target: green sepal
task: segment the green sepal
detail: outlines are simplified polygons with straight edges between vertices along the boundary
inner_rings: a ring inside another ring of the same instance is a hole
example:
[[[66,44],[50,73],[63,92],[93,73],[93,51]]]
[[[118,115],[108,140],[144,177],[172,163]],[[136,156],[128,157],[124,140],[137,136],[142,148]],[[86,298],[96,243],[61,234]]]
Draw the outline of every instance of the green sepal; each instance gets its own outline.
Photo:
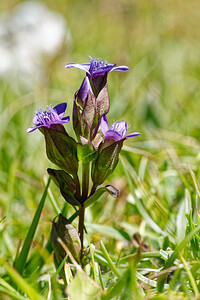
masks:
[[[95,117],[95,97],[92,92],[89,91],[88,94],[83,111],[82,116],[83,123],[87,124],[87,125],[89,132],[91,128]]]
[[[115,198],[118,197],[119,193],[119,191],[115,187],[111,185],[107,185],[107,186],[99,188],[96,192],[92,195],[84,202],[84,206],[85,208],[91,205],[98,200],[103,193],[107,192]]]
[[[82,108],[80,106],[76,101],[77,100],[74,100],[73,111],[73,127],[76,134],[78,140],[80,141],[80,136],[83,135],[83,128],[81,120],[81,112]]]
[[[95,159],[98,153],[90,144],[91,143],[88,143],[84,145],[80,144],[77,144],[77,154],[79,162],[86,164],[93,160],[94,159]]]
[[[96,99],[96,112],[99,120],[100,119],[103,115],[108,113],[110,106],[109,97],[108,93],[107,84],[105,84],[105,85],[101,90]]]
[[[95,185],[99,185],[103,183],[108,176],[113,172],[118,163],[119,159],[119,154],[121,149],[123,145],[123,139],[119,141],[115,142],[101,150],[101,144],[100,147],[100,151],[99,151],[97,159],[93,162],[92,169],[92,179]]]
[[[48,159],[62,169],[69,173],[73,175],[77,174],[78,169],[77,148],[75,140],[66,134],[63,133],[49,128],[44,127],[43,132],[45,137],[46,147],[46,151]]]
[[[95,118],[91,129],[91,139],[92,141],[95,137],[98,131],[100,124],[101,119],[103,115],[108,113],[110,106],[108,91],[107,86],[107,82],[100,91],[96,99],[96,105],[95,103],[96,109],[95,108],[96,112]]]
[[[65,200],[70,204],[79,206],[80,204],[76,198],[75,197],[77,193],[76,186],[76,185],[72,177],[64,171],[60,170],[56,170],[48,168],[47,171],[50,176],[55,183],[60,189],[60,191]]]

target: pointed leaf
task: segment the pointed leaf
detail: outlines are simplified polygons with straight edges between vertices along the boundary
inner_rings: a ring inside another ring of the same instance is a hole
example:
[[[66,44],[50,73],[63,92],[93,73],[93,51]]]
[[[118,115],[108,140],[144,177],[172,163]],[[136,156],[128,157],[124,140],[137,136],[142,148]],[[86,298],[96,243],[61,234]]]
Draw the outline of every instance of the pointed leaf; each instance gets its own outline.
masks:
[[[96,299],[100,299],[100,288],[93,284],[92,280],[88,280],[88,277],[78,270],[77,269],[76,275],[73,280],[69,285],[67,288],[67,292],[71,300],[81,299],[82,300]]]
[[[184,249],[187,244],[188,243],[189,243],[197,232],[199,232],[200,228],[200,225],[199,225],[185,237],[179,245],[177,245],[174,251],[171,255],[166,262],[166,263],[163,269],[161,270],[165,270],[171,267],[181,251]],[[164,288],[164,285],[168,275],[168,272],[166,272],[158,277],[157,284],[157,288],[158,292],[162,292]]]
[[[85,208],[91,205],[98,200],[103,193],[107,192],[115,198],[118,197],[119,193],[119,192],[115,187],[111,185],[107,185],[107,186],[100,188],[91,196],[84,202],[84,206]]]
[[[62,169],[71,174],[74,175],[76,174],[78,169],[77,148],[75,140],[66,134],[47,128],[44,127],[43,130],[45,136],[47,157],[49,158],[50,162],[51,161]]]
[[[53,180],[60,189],[62,195],[67,202],[72,205],[81,205],[75,197],[77,191],[76,190],[76,185],[74,181],[70,175],[65,172],[61,170],[59,170],[49,169],[51,168],[47,169],[48,173]]]
[[[21,290],[28,295],[30,299],[37,300],[45,300],[45,298],[41,295],[28,283],[27,283],[25,279],[21,277],[21,276],[10,264],[6,263],[5,266],[6,270],[11,278],[16,284],[19,288]]]
[[[30,227],[23,246],[15,265],[17,271],[21,274],[23,273],[24,267],[26,263],[27,258],[35,232],[37,228],[42,211],[46,199],[47,193],[47,192],[50,182],[50,177],[47,183],[43,194],[37,209]]]

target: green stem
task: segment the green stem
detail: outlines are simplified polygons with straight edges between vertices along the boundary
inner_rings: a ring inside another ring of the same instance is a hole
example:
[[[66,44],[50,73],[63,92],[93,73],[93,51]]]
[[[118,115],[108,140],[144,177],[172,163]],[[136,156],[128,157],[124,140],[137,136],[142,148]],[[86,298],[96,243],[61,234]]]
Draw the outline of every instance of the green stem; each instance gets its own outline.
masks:
[[[79,209],[79,233],[81,244],[81,255],[80,260],[81,258],[81,265],[82,263],[83,247],[83,239],[84,223],[84,219],[85,209],[83,204],[80,204]]]
[[[82,167],[82,190],[81,203],[79,207],[79,234],[81,242],[81,263],[82,265],[83,247],[83,243],[84,225],[84,219],[85,209],[83,204],[86,200],[88,196],[89,180],[89,162],[88,164],[84,164],[83,162]]]
[[[87,198],[88,194],[89,182],[89,163],[85,164],[83,162],[82,167],[82,202],[84,202]]]

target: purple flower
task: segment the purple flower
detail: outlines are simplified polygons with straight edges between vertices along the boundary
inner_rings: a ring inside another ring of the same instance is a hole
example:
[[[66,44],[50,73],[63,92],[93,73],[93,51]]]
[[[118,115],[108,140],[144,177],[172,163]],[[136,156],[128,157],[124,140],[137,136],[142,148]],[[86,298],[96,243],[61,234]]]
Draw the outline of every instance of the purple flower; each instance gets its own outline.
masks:
[[[99,93],[107,83],[107,74],[113,71],[127,71],[130,69],[126,66],[120,66],[116,67],[116,62],[115,64],[111,64],[106,61],[102,61],[99,59],[92,59],[91,57],[91,62],[89,63],[77,64],[79,63],[70,63],[65,66],[65,68],[77,68],[82,70],[86,72],[87,74],[88,75],[84,78],[88,78],[87,82],[83,82],[81,92],[85,95],[87,95],[91,84],[91,88],[95,96],[97,97]],[[84,98],[83,96],[82,102],[84,102]]]
[[[116,62],[115,64],[111,64],[106,61],[102,61],[99,59],[92,59],[91,57],[91,62],[89,63],[77,64],[79,63],[70,63],[65,66],[65,68],[77,68],[82,70],[86,72],[87,73],[89,78],[93,78],[97,76],[103,76],[113,71],[127,71],[130,69],[126,66],[120,66],[116,67]]]
[[[47,111],[43,111],[40,107],[40,110],[38,111],[33,119],[33,125],[34,123],[35,127],[28,128],[27,131],[28,133],[33,131],[37,129],[38,128],[43,127],[52,128],[53,125],[57,124],[61,124],[68,123],[70,119],[70,117],[69,116],[65,117],[64,116],[67,106],[67,103],[62,103],[60,104],[59,104],[53,108],[51,106],[47,106]]]
[[[126,121],[122,121],[113,123],[110,128],[109,128],[107,116],[105,115],[103,115],[101,119],[101,130],[105,138],[105,140],[113,140],[116,142],[125,139],[133,137],[140,135],[141,134],[137,132],[126,135],[127,131],[127,125]]]

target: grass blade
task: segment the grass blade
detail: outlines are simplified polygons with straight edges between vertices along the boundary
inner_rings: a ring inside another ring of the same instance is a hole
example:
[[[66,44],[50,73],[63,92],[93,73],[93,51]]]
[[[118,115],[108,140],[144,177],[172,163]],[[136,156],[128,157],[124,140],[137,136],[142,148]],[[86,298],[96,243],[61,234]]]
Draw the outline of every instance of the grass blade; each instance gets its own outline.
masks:
[[[12,279],[23,292],[28,295],[30,299],[37,300],[44,300],[44,298],[34,289],[27,283],[13,267],[7,263],[6,262],[5,267],[8,273]]]
[[[1,296],[1,292],[12,297],[12,299],[22,300],[26,300],[27,298],[24,297],[17,292],[14,288],[1,278],[0,279],[0,294]]]
[[[163,235],[164,237],[166,234],[152,219],[144,207],[140,200],[137,196],[134,190],[134,187],[132,182],[131,177],[126,167],[125,163],[124,158],[121,157],[121,161],[125,172],[125,174],[127,178],[131,193],[134,198],[136,205],[139,211],[142,216],[147,222],[151,227],[154,230],[158,233]]]
[[[23,273],[24,267],[25,266],[29,250],[30,250],[31,244],[32,241],[36,230],[38,225],[42,210],[46,199],[47,193],[47,192],[51,179],[49,178],[43,194],[37,209],[31,225],[30,227],[23,246],[15,265],[16,270],[21,274]]]
[[[187,244],[200,229],[200,225],[199,225],[185,237],[183,241],[176,247],[174,252],[173,253],[169,258],[166,263],[163,269],[164,270],[170,268],[178,256],[179,252],[181,252],[183,249]],[[167,273],[158,277],[157,285],[157,289],[159,292],[163,291],[164,284],[167,277],[168,273]]]
[[[100,246],[101,250],[104,256],[107,261],[110,268],[113,272],[118,278],[121,276],[118,270],[115,265],[112,261],[101,239]]]

